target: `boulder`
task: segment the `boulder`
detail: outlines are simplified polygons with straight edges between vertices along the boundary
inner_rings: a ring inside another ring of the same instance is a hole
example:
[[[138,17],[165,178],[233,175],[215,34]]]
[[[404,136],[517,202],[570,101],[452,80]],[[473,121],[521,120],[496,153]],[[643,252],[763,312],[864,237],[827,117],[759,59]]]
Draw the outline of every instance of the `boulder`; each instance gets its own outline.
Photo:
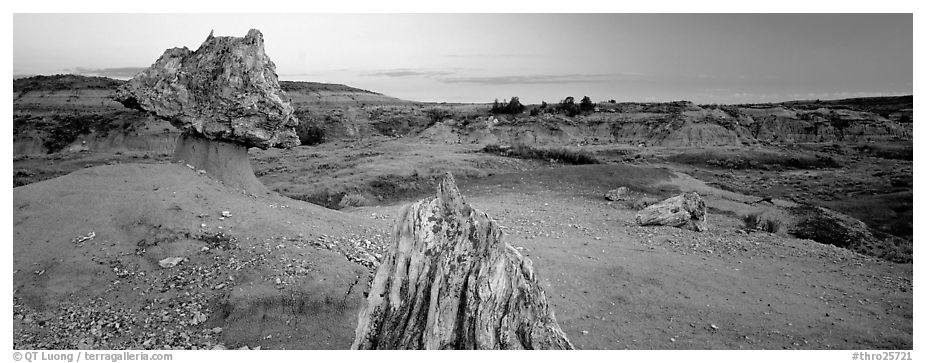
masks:
[[[689,229],[695,231],[702,231],[706,230],[706,209],[704,201],[696,192],[685,192],[685,193],[672,197],[647,207],[636,214],[636,222],[640,225],[644,226],[653,225],[661,225]]]
[[[530,260],[502,240],[503,234],[497,223],[484,213],[469,206],[459,192],[451,175],[447,174],[438,187],[437,196],[419,201],[400,210],[394,230],[394,241],[376,272],[365,308],[360,311],[353,349],[574,349],[559,326],[545,296]]]
[[[629,196],[630,196],[630,192],[629,188],[623,186],[616,189],[609,190],[605,195],[605,199],[612,201],[621,201],[628,200]]]
[[[195,52],[184,47],[168,49],[153,65],[135,76],[115,92],[114,99],[127,107],[148,112],[168,121],[183,132],[213,140],[229,142],[248,147],[291,147],[300,144],[295,129],[298,121],[293,115],[293,107],[284,100],[284,95],[279,86],[274,64],[265,53],[263,36],[257,29],[251,29],[244,38],[209,36]]]

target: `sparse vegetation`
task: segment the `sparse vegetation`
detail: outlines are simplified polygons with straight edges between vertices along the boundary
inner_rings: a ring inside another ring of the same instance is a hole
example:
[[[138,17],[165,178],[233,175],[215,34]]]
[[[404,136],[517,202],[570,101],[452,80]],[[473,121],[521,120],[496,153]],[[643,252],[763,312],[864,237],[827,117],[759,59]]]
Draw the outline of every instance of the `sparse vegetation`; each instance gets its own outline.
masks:
[[[558,110],[564,113],[569,117],[573,117],[579,114],[580,110],[579,106],[575,104],[573,97],[569,96],[564,99],[558,106]]]
[[[743,222],[743,229],[747,230],[757,230],[759,225],[760,219],[759,213],[749,213],[742,218]]]
[[[588,96],[584,96],[580,102],[580,103],[579,107],[582,112],[590,112],[594,111],[595,107],[595,105]]]
[[[532,147],[524,145],[517,145],[510,147],[493,144],[483,147],[482,152],[490,153],[510,157],[514,157],[524,159],[529,159],[549,161],[553,161],[559,163],[575,165],[594,164],[601,163],[591,154],[584,151],[569,150],[564,148],[542,149]]]
[[[339,202],[338,205],[340,208],[355,207],[366,205],[367,201],[365,197],[362,194],[354,192],[356,193],[349,193],[344,195]]]
[[[781,223],[778,219],[764,219],[760,225],[760,229],[770,233],[776,233],[780,230]]]
[[[520,103],[519,98],[515,96],[510,99],[510,101],[504,101],[499,103],[497,99],[494,102],[490,112],[494,114],[519,114],[523,112],[526,107]]]

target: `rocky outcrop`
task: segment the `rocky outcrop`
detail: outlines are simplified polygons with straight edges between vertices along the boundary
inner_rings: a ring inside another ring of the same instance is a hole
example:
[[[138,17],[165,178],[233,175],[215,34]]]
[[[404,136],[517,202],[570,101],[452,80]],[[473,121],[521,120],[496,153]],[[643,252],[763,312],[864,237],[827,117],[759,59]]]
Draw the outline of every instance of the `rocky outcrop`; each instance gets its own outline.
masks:
[[[269,192],[255,177],[247,157],[247,147],[290,147],[300,144],[294,128],[299,122],[293,115],[293,108],[284,100],[275,71],[275,66],[264,51],[263,35],[253,28],[244,38],[209,36],[196,52],[185,48],[169,48],[154,64],[117,89],[113,98],[127,107],[145,111],[167,120],[182,131],[174,150],[174,161],[185,163],[196,170],[201,170],[230,186],[252,193]]]
[[[275,66],[265,53],[263,35],[253,28],[244,38],[209,36],[195,52],[184,47],[168,49],[152,66],[138,74],[115,92],[114,99],[127,107],[146,111],[165,119],[185,133],[204,137],[208,139],[235,143],[247,147],[290,147],[300,144],[294,128],[299,122],[293,115],[293,108],[286,101],[278,83]]]
[[[695,192],[687,192],[670,198],[649,206],[637,213],[636,218],[636,222],[641,226],[658,225],[669,226],[688,229],[695,231],[703,231],[707,229],[706,220],[706,209],[704,200]]]
[[[502,241],[502,233],[498,225],[484,213],[467,206],[449,173],[438,186],[437,195],[405,207],[400,212],[394,230],[394,243],[376,273],[365,308],[360,313],[353,349],[574,349],[560,328],[546,299],[530,260],[520,255],[517,250]]]
[[[895,241],[895,238],[882,239],[877,237],[865,223],[855,218],[826,208],[804,204],[800,204],[788,209],[794,221],[789,228],[789,233],[795,237],[807,239],[848,249],[864,254],[902,263],[910,262],[905,256],[910,256],[910,250],[900,254],[898,250],[908,248],[912,250],[912,244],[906,247],[904,241]]]

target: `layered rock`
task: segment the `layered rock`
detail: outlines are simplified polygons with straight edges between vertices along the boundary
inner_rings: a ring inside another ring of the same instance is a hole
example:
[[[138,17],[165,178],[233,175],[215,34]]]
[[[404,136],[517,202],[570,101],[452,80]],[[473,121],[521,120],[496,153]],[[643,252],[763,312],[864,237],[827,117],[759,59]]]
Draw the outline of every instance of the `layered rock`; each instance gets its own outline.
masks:
[[[669,226],[693,230],[694,231],[703,231],[707,229],[706,220],[706,208],[704,200],[695,192],[685,192],[685,193],[672,197],[655,204],[648,206],[636,214],[636,222],[641,226],[658,225]]]
[[[283,98],[273,63],[265,53],[263,35],[253,28],[245,37],[215,37],[211,34],[195,52],[184,47],[168,49],[152,66],[138,74],[116,91],[113,98],[127,107],[146,111],[166,120],[185,133],[237,144],[247,147],[289,147],[298,145],[299,141],[294,128],[299,122],[293,115],[293,109]]]
[[[450,173],[438,186],[437,195],[402,208],[394,228],[394,243],[376,273],[365,308],[360,312],[353,349],[574,349],[560,328],[548,303],[529,259],[520,255],[517,250],[502,241],[503,234],[496,223],[485,214],[467,205],[457,188]]]

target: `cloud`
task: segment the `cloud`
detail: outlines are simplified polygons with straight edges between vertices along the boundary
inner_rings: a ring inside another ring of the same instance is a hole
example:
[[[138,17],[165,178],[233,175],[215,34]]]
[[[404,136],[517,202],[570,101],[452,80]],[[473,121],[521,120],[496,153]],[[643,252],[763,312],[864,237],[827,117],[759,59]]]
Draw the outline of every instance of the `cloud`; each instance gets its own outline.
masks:
[[[550,84],[581,83],[612,82],[618,80],[626,80],[632,78],[638,78],[642,76],[641,74],[629,73],[617,73],[615,74],[542,74],[528,75],[506,76],[463,77],[451,77],[440,79],[445,83],[470,83],[492,85],[521,84]]]
[[[408,69],[394,69],[392,70],[387,70],[364,74],[367,76],[379,76],[400,78],[403,77],[438,77],[451,75],[455,72],[447,71],[432,71]]]
[[[89,68],[77,67],[72,70],[75,74],[99,76],[114,78],[130,78],[146,69],[148,67],[127,67],[105,68]]]

